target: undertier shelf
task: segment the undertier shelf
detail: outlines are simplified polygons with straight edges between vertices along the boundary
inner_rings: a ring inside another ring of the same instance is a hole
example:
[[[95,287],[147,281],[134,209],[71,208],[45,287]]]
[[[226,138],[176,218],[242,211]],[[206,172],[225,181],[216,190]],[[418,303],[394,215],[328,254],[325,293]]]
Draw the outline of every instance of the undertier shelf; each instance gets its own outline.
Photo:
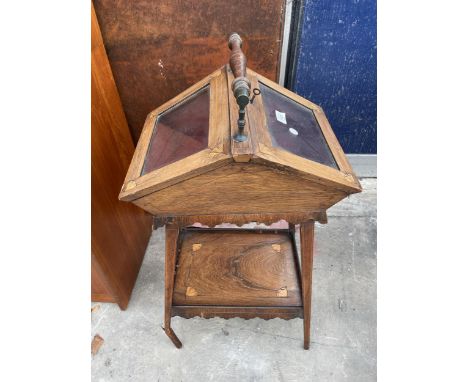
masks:
[[[287,230],[207,229],[196,228],[182,231],[180,237],[173,298],[172,315],[186,317],[200,316],[208,318],[214,317],[275,318],[273,317],[287,318],[302,317],[302,305],[300,275],[297,253],[293,235]]]

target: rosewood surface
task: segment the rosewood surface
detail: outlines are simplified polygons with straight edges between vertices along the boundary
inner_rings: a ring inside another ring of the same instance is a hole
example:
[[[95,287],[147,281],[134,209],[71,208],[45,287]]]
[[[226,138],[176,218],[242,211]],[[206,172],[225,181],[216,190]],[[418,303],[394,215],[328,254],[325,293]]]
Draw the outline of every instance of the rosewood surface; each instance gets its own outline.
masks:
[[[304,318],[304,348],[309,349],[310,338],[311,281],[313,249],[313,221],[305,221],[301,227],[301,261],[297,252],[295,240],[295,225],[290,223],[288,229],[254,229],[186,227],[183,220],[174,219],[166,225],[165,296],[165,311],[164,330],[176,347],[182,347],[182,343],[171,327],[171,316],[178,316],[188,318],[199,316],[204,318],[219,317],[226,318],[239,317],[247,319],[257,317],[265,319],[277,318],[288,319],[299,317]]]
[[[283,231],[224,229],[191,229],[183,231],[182,242],[178,258],[173,300],[173,305],[258,306],[302,306],[301,294],[291,239],[287,230]]]

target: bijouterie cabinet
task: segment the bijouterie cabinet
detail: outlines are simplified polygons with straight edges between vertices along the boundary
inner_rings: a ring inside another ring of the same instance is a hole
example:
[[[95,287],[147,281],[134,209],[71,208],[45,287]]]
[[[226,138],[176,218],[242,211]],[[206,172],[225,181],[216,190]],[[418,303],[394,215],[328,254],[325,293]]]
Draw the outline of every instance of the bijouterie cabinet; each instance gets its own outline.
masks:
[[[231,52],[229,63],[150,113],[147,118],[119,197],[122,200],[131,202],[153,215],[156,228],[165,226],[165,308],[164,331],[178,349],[182,343],[171,328],[171,317],[276,318],[304,318],[304,348],[309,349],[310,337],[312,266],[315,222],[327,223],[326,210],[347,196],[361,191],[361,186],[335,136],[323,110],[318,106],[247,68],[240,35],[232,34],[227,42]],[[295,238],[295,225],[300,229],[300,251],[298,251]],[[273,224],[281,220],[287,221],[283,227]]]

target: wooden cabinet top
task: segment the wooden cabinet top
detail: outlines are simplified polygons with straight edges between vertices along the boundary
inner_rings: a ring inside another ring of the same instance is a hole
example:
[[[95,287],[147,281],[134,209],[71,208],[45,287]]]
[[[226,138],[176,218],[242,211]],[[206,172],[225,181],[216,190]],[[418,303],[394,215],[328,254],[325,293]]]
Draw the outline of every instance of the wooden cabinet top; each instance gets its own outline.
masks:
[[[348,195],[361,191],[361,186],[333,132],[323,110],[317,105],[284,88],[249,69],[244,74],[252,90],[249,103],[245,108],[245,140],[238,141],[239,102],[231,89],[239,74],[232,71],[232,64],[221,68],[150,113],[147,118],[119,197],[121,200],[133,202],[154,215],[186,215],[244,213],[323,211]]]

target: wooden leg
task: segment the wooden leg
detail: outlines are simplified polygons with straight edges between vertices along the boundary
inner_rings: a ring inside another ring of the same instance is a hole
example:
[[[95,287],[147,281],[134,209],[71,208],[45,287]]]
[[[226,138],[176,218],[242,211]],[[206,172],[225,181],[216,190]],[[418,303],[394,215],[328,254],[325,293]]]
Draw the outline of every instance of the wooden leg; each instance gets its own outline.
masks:
[[[304,319],[303,317],[304,331],[304,349],[308,350],[310,345],[310,332],[311,310],[311,299],[312,277],[313,255],[314,231],[314,221],[309,221],[300,225],[301,255],[301,276],[302,286],[303,310]]]
[[[165,300],[164,323],[164,330],[166,334],[171,340],[177,348],[181,348],[183,345],[171,328],[171,313],[174,284],[176,259],[177,255],[177,247],[179,232],[179,227],[175,224],[167,224],[165,228],[166,237],[165,247],[166,245],[165,264]]]

